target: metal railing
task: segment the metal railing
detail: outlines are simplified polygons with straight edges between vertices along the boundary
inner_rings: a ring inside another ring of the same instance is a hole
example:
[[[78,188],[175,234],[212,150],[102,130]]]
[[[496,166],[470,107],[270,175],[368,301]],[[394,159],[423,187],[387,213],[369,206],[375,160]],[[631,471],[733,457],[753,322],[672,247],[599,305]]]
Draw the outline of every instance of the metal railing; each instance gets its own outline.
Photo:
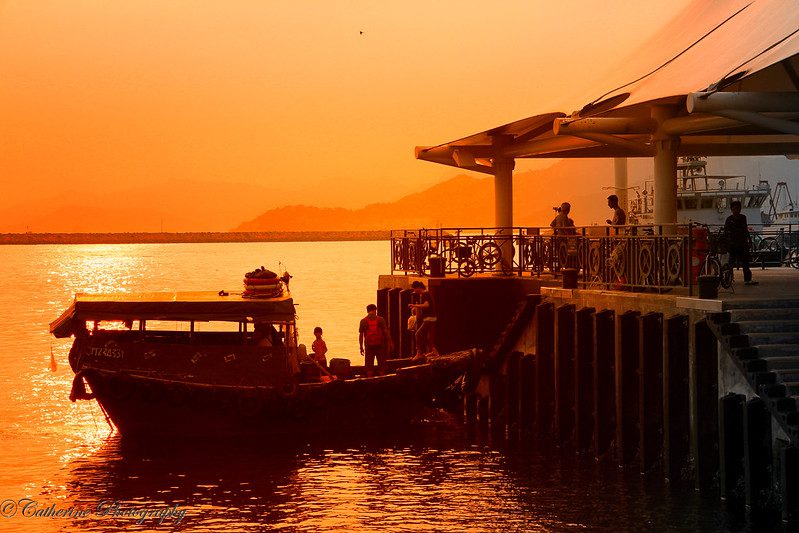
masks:
[[[637,226],[560,228],[557,233],[553,228],[452,228],[409,230],[396,230],[391,233],[392,272],[419,275],[453,275],[469,277],[477,273],[502,273],[508,275],[558,275],[565,267],[578,269],[582,285],[611,288],[650,288],[689,287],[691,280],[689,269],[690,232],[688,226],[653,226]]]
[[[656,289],[661,290],[677,287],[687,287],[691,293],[708,247],[706,243],[694,243],[696,225],[669,225],[594,226],[554,229],[550,227],[478,228],[449,228],[391,231],[392,273],[411,275],[451,275],[466,277],[481,273],[501,273],[507,275],[557,275],[565,268],[577,268],[582,286],[599,288]],[[787,266],[799,267],[799,226],[773,226],[750,225],[751,240],[750,255],[752,267]],[[718,226],[708,226],[710,235],[699,233],[705,239],[724,230]]]

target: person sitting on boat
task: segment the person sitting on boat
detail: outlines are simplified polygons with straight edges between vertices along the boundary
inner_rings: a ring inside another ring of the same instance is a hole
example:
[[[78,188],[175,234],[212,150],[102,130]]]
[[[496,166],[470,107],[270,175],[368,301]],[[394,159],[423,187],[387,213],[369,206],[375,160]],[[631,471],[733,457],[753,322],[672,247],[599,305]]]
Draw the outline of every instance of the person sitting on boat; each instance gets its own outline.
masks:
[[[314,330],[315,339],[311,346],[313,354],[312,357],[317,363],[323,367],[327,367],[327,362],[326,357],[327,347],[325,342],[322,338],[323,331],[321,327],[317,326]]]
[[[736,200],[730,203],[732,213],[725,221],[724,231],[729,244],[729,256],[728,263],[734,269],[739,261],[743,270],[745,285],[756,285],[759,283],[752,280],[752,274],[749,263],[750,259],[749,251],[750,247],[751,239],[748,228],[747,217],[741,213],[742,205],[740,201]]]
[[[617,195],[613,194],[607,197],[608,205],[614,211],[612,219],[607,219],[606,223],[615,226],[622,226],[626,224],[626,215],[624,211],[619,204],[619,199]]]
[[[408,305],[412,310],[416,309],[416,331],[415,335],[416,353],[414,359],[423,359],[426,353],[438,354],[435,347],[435,330],[437,318],[431,295],[426,289],[424,283],[417,280],[412,283],[412,288],[416,297],[419,299],[419,303]]]
[[[558,214],[551,222],[550,226],[554,228],[554,233],[557,235],[574,235],[575,232],[574,227],[574,221],[569,216],[571,205],[567,202],[563,202],[557,210]]]
[[[367,314],[360,322],[359,327],[359,335],[360,353],[365,356],[365,367],[369,376],[374,375],[374,367],[375,359],[377,359],[378,374],[382,376],[385,372],[385,366],[387,355],[393,347],[388,327],[383,317],[377,316],[377,307],[374,303],[366,306]]]

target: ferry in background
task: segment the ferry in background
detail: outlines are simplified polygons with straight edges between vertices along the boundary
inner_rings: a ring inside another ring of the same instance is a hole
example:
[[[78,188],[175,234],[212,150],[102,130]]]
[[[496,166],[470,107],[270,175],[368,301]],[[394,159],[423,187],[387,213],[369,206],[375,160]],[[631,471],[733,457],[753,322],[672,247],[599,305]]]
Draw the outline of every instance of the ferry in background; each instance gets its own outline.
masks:
[[[683,157],[678,160],[677,205],[677,222],[683,224],[692,222],[714,226],[723,225],[730,212],[730,203],[735,200],[741,201],[742,212],[750,223],[755,225],[772,223],[769,216],[761,210],[765,206],[772,206],[770,184],[765,180],[759,180],[758,184],[751,187],[747,186],[746,177],[739,175],[707,175],[706,170],[707,160],[702,157]],[[648,181],[640,192],[635,188],[636,198],[630,201],[629,215],[631,224],[654,224],[654,187],[652,182]]]
[[[769,213],[769,219],[774,226],[781,228],[786,228],[799,229],[799,209],[796,208],[786,182],[778,182],[772,196]]]

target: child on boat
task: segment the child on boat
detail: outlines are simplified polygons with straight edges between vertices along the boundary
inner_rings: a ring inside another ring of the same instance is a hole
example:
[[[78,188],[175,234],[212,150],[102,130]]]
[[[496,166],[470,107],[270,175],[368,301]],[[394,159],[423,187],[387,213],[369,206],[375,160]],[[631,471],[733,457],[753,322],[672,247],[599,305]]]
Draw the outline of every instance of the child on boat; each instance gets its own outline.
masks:
[[[312,358],[323,367],[327,367],[326,355],[327,349],[326,343],[322,338],[323,331],[322,328],[317,326],[314,330],[315,339],[312,344]]]

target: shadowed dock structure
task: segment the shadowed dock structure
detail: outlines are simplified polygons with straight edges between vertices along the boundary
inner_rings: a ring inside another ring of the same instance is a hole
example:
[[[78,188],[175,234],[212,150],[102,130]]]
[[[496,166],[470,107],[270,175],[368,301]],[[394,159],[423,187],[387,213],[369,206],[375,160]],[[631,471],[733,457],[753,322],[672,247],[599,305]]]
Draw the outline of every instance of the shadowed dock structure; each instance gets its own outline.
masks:
[[[661,475],[671,483],[687,484],[707,493],[719,493],[725,500],[743,502],[752,513],[781,511],[786,523],[794,524],[797,514],[797,444],[799,432],[799,271],[791,268],[756,270],[760,286],[733,286],[733,290],[721,291],[717,299],[625,291],[573,289],[544,285],[546,280],[502,276],[421,278],[406,276],[380,276],[379,302],[393,330],[404,331],[403,296],[412,280],[423,279],[429,286],[438,309],[440,330],[439,349],[445,351],[478,346],[483,356],[462,383],[463,406],[466,422],[488,429],[495,438],[549,443],[650,475]],[[411,345],[401,344],[399,348],[404,355]]]

